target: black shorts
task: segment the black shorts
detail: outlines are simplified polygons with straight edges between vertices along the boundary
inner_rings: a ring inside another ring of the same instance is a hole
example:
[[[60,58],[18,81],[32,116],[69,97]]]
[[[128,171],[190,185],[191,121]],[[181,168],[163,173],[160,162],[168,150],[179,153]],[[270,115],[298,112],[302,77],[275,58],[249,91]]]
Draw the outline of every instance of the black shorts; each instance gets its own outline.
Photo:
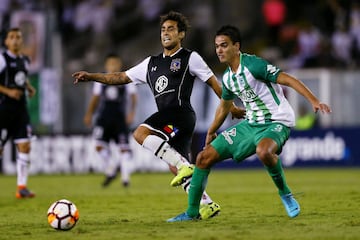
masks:
[[[96,140],[102,142],[108,143],[112,140],[118,144],[123,145],[128,145],[129,141],[129,130],[126,124],[124,116],[116,118],[112,117],[113,118],[105,118],[100,116],[96,121],[95,127],[94,127],[93,131],[93,135]]]
[[[190,159],[191,143],[196,121],[196,117],[195,112],[186,109],[176,108],[174,109],[169,109],[160,111],[155,113],[145,120],[143,124],[147,125],[157,132],[164,136],[168,141],[169,144],[188,160],[191,161]]]
[[[31,138],[32,130],[30,126],[30,119],[29,114],[26,108],[20,108],[16,106],[12,107],[13,106],[0,106],[0,147],[4,146],[7,140],[11,138],[16,142],[18,140],[26,140]]]

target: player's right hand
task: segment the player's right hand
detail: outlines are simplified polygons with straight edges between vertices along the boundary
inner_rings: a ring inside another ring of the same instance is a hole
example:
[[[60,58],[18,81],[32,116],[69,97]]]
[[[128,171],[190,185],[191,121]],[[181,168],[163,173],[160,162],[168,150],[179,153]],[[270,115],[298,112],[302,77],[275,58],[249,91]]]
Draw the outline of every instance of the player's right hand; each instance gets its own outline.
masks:
[[[72,77],[76,79],[74,79],[74,84],[78,84],[77,83],[82,81],[83,82],[89,81],[88,76],[89,78],[89,73],[85,71],[78,71],[80,72],[76,72],[72,74]]]

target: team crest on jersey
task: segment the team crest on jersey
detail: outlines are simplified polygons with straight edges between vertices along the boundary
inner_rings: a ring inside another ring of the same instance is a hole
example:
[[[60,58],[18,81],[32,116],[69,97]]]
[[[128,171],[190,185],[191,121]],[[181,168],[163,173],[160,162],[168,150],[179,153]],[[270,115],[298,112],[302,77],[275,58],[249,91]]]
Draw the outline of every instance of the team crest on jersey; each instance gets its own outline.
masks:
[[[22,71],[18,71],[20,72],[17,72],[14,78],[14,80],[16,84],[16,85],[20,86],[24,86],[26,81],[26,74]]]
[[[173,59],[170,65],[170,69],[173,73],[174,72],[178,71],[181,67],[181,59],[179,58],[175,58],[177,59]]]
[[[156,80],[155,85],[155,90],[159,93],[160,93],[165,90],[168,85],[168,78],[165,76],[163,75],[161,76]]]
[[[241,86],[244,86],[245,85],[245,81],[243,76],[241,74],[239,75],[235,75],[236,80],[239,82],[240,82]]]

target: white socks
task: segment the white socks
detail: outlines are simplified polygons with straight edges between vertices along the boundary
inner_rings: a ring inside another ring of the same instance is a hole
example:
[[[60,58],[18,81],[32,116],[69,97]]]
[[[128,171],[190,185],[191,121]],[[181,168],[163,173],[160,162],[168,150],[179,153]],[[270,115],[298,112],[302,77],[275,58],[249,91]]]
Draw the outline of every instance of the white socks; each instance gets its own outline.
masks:
[[[142,146],[150,150],[158,157],[167,163],[172,166],[175,166],[178,170],[181,166],[186,165],[190,165],[190,164],[185,158],[169,145],[166,141],[159,137],[154,135],[148,135],[143,142]]]
[[[17,185],[20,186],[26,186],[27,184],[28,177],[29,173],[29,165],[30,163],[29,158],[29,154],[27,153],[20,153],[20,151],[17,155],[16,168],[17,166]]]
[[[118,153],[120,154],[120,160],[115,162],[114,163],[111,159],[111,153],[109,148],[105,147],[103,147],[98,153],[103,161],[104,171],[105,175],[109,177],[115,176],[117,173],[117,164],[121,163],[120,164],[121,175],[121,179],[123,183],[129,183],[130,181],[130,176],[132,172],[131,165],[131,160],[132,156],[131,152],[127,151]]]
[[[132,153],[128,151],[127,151],[119,153],[121,154],[121,179],[123,183],[129,183],[130,181],[130,175],[132,172],[131,165]]]
[[[103,167],[105,175],[109,177],[116,175],[116,167],[114,163],[112,163],[110,157],[111,157],[111,153],[109,149],[107,147],[103,147],[98,153],[103,161]]]

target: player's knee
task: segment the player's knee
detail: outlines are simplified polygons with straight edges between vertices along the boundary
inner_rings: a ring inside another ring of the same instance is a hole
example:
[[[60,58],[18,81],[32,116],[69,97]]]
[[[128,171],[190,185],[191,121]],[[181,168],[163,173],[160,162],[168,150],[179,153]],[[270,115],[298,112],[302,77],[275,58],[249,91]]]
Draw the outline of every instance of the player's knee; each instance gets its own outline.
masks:
[[[258,146],[256,149],[256,153],[259,159],[262,160],[267,158],[269,154],[269,152],[265,149],[261,147]]]
[[[138,129],[140,128],[135,128],[137,129],[133,132],[133,136],[135,140],[139,143],[140,143],[140,141],[141,135],[142,135],[140,130]]]
[[[256,153],[261,162],[263,162],[263,164],[268,165],[270,164],[271,166],[273,158],[273,154],[270,150],[270,149],[263,148],[261,147],[257,147],[256,149]]]
[[[31,149],[31,147],[30,143],[20,143],[22,144],[18,144],[18,151],[22,153],[26,153],[26,154],[30,153]]]
[[[203,169],[206,168],[210,168],[212,164],[212,160],[210,155],[208,154],[207,154],[206,150],[204,150],[200,152],[197,156],[196,162],[196,166]]]
[[[135,131],[133,132],[133,136],[136,141],[140,144],[142,144],[144,140],[150,133],[150,131],[146,128],[142,126],[138,126],[140,127],[137,127]]]

